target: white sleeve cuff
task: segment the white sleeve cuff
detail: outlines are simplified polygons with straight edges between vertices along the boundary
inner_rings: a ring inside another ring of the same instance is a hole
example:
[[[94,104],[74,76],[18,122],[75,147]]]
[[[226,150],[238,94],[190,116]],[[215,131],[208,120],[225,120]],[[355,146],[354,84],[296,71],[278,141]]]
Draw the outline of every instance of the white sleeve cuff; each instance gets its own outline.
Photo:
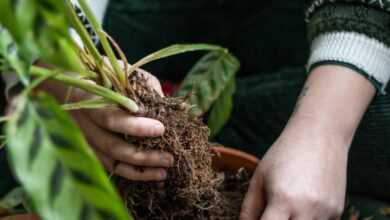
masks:
[[[380,92],[384,93],[390,77],[390,48],[381,42],[365,35],[354,32],[333,32],[320,35],[313,40],[311,48],[311,55],[308,62],[308,68],[311,69],[314,65],[329,62],[338,62],[350,65],[356,67],[356,69],[361,70],[369,79],[373,79],[380,84]]]

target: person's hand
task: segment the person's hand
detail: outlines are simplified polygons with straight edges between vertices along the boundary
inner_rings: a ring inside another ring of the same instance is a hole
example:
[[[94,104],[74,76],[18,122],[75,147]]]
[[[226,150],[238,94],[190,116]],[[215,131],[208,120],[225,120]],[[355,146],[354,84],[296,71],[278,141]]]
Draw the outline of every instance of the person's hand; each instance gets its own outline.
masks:
[[[124,141],[124,134],[131,136],[142,137],[152,137],[161,136],[164,132],[164,127],[162,123],[156,120],[132,115],[119,108],[108,107],[101,109],[93,109],[73,111],[72,114],[89,142],[106,168],[109,171],[130,180],[141,181],[163,181],[167,178],[166,168],[171,167],[174,162],[173,156],[167,153],[158,151],[141,151],[135,146]],[[143,72],[147,79],[149,85],[162,95],[161,85],[156,78],[147,72]],[[79,90],[73,96],[83,99],[91,98],[89,94]],[[143,169],[138,169],[138,167],[143,167]]]
[[[112,173],[130,180],[139,181],[162,181],[166,179],[167,175],[166,168],[173,166],[174,160],[172,155],[164,152],[156,151],[141,151],[135,146],[124,141],[124,135],[140,137],[154,137],[163,135],[165,127],[162,123],[153,119],[133,115],[117,107],[107,107],[100,109],[86,109],[71,111],[71,114],[83,132],[87,140],[107,170]],[[48,91],[53,94],[60,100],[64,100],[64,95],[68,90],[62,85],[53,81],[47,81],[40,88]],[[159,81],[153,75],[141,70],[137,70],[144,75],[147,80],[148,85],[153,88],[161,95],[163,95]],[[75,102],[94,98],[91,94],[75,88],[71,93],[70,102]]]
[[[243,204],[240,219],[245,220],[326,220],[339,219],[344,207],[346,184],[346,173],[348,150],[348,143],[337,139],[335,135],[324,132],[319,132],[311,130],[307,130],[303,127],[296,126],[293,128],[288,128],[274,144],[266,154],[252,177],[251,183]]]
[[[375,87],[364,77],[348,68],[336,65],[326,65],[314,68],[307,80],[296,105],[295,110],[282,134],[266,154],[255,172],[242,207],[241,220],[268,220],[272,219],[279,220],[327,220],[338,219],[343,210],[345,197],[348,152],[357,128],[367,108],[375,95]]]

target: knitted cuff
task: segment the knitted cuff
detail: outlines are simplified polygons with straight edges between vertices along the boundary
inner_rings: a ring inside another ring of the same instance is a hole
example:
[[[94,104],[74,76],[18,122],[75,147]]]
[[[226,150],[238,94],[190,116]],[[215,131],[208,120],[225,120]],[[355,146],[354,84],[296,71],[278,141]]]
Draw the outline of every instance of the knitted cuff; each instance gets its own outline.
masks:
[[[310,41],[322,34],[333,32],[343,32],[343,31],[360,33],[377,40],[389,46],[390,46],[390,13],[389,13],[362,5],[342,3],[334,3],[325,5],[316,11],[312,16],[308,24],[308,36]]]
[[[323,34],[313,39],[311,50],[311,55],[308,62],[308,68],[309,70],[316,66],[327,63],[331,63],[338,64],[349,67],[366,76],[378,89],[383,94],[385,93],[385,89],[390,78],[390,48],[376,39],[370,38],[368,36],[354,32],[333,32],[329,33]]]
[[[305,14],[307,22],[309,22],[312,15],[313,14],[322,7],[328,4],[340,3],[357,4],[365,5],[371,8],[375,8],[376,9],[385,11],[390,12],[390,1],[386,0],[306,0],[307,5]]]

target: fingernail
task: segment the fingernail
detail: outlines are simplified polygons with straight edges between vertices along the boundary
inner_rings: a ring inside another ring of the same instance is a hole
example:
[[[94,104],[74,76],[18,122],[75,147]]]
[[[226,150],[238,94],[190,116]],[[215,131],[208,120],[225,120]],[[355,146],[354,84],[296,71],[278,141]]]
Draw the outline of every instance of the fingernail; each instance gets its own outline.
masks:
[[[156,123],[153,127],[154,134],[159,135],[160,135],[164,132],[164,128],[165,129],[163,125],[159,123]]]

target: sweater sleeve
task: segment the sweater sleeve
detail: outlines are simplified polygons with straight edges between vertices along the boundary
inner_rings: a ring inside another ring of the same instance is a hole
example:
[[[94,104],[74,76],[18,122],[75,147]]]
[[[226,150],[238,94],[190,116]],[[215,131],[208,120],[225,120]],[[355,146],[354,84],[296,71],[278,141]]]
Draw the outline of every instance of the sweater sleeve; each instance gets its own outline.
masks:
[[[102,24],[106,10],[109,0],[86,0],[87,3],[91,9],[99,23]],[[91,38],[94,42],[96,45],[98,42],[98,38],[94,32],[89,22],[79,6],[78,0],[71,0],[74,5],[76,13],[82,22],[84,26],[87,30]],[[70,32],[72,36],[76,41],[79,45],[82,45],[82,42],[75,30],[71,29]]]
[[[379,4],[380,0],[316,0],[310,2],[309,6],[306,13],[306,18],[308,26],[308,36],[311,43],[311,55],[308,62],[308,67],[309,71],[317,66],[325,64],[331,64],[342,65],[351,68],[365,76],[370,80],[380,93],[384,94],[387,85],[390,78],[390,8],[384,4]]]
[[[109,0],[86,0],[87,3],[98,20],[99,23],[101,24],[103,21],[106,10]],[[72,3],[78,6],[79,5],[78,0],[71,0]]]

